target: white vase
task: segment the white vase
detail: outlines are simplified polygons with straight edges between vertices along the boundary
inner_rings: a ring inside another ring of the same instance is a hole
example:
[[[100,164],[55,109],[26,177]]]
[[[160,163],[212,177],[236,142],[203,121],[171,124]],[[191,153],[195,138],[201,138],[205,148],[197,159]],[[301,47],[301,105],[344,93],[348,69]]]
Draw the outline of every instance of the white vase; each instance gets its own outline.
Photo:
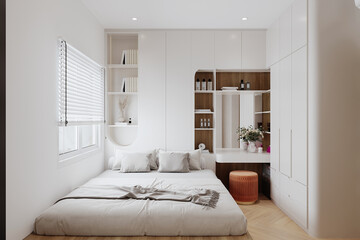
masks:
[[[240,140],[240,149],[246,151],[248,147],[248,143],[246,141]]]
[[[255,142],[249,142],[248,149],[247,147],[248,152],[254,153],[257,152],[257,148],[256,147]]]

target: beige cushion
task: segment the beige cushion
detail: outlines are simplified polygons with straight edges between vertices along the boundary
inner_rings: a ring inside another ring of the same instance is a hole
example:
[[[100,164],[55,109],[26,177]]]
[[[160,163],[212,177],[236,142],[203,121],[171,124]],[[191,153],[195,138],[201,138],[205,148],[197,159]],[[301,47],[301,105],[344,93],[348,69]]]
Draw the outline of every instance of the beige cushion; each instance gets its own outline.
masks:
[[[161,172],[189,172],[189,153],[172,152],[168,152],[160,151],[159,154],[159,167],[158,171]]]
[[[199,148],[198,150],[190,151],[189,154],[189,158],[190,170],[201,170],[201,151]]]
[[[150,170],[150,162],[148,156],[147,158],[148,153],[129,153],[125,154],[121,161],[121,167],[120,171],[123,172],[149,172]]]

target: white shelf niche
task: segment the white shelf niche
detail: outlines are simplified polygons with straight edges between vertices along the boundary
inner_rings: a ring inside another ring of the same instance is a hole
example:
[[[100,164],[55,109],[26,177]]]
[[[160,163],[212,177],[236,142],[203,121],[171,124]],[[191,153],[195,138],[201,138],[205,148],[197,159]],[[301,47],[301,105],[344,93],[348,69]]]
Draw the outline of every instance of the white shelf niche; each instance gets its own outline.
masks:
[[[107,33],[107,78],[106,86],[107,94],[106,102],[107,122],[107,136],[113,144],[120,146],[127,146],[134,142],[138,134],[138,92],[123,92],[123,82],[124,78],[134,77],[138,77],[138,67],[137,63],[133,64],[121,64],[123,50],[138,49],[138,33],[118,33]],[[131,117],[132,125],[116,125],[115,123],[122,117],[119,105],[119,101],[124,98],[128,98],[128,105],[126,109],[125,121],[128,121]]]

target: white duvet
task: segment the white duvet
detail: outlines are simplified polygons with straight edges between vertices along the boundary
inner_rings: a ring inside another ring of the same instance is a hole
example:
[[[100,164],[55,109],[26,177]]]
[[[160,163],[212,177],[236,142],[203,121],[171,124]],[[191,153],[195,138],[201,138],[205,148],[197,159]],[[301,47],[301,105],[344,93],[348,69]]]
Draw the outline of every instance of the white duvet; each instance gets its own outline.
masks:
[[[221,193],[216,208],[207,208],[190,202],[143,200],[136,200],[132,199],[122,200],[87,199],[65,199],[55,204],[49,208],[35,220],[34,232],[43,235],[75,235],[98,236],[198,236],[242,235],[246,233],[247,227],[247,220],[240,209],[220,180],[216,178],[215,174],[210,170],[193,171],[189,173],[160,173],[153,171],[149,173],[121,173],[109,170],[90,180],[85,185],[109,185],[130,186],[139,185],[145,187],[153,187],[171,190],[197,188],[211,189]]]

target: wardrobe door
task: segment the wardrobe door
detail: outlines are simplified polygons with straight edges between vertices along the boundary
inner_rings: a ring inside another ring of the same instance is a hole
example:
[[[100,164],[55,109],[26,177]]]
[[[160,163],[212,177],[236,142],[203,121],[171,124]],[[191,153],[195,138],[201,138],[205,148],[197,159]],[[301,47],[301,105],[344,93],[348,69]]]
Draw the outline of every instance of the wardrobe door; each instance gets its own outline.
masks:
[[[307,42],[307,0],[295,0],[293,4],[292,5],[292,52],[293,52],[304,46]]]
[[[271,93],[270,97],[271,97],[270,101],[271,105],[271,116],[270,114],[271,120],[271,151],[270,158],[271,168],[276,169],[278,172],[279,168],[279,155],[280,141],[279,137],[280,123],[280,112],[279,93],[280,95],[279,83],[280,79],[279,74],[279,63],[275,63],[271,68]]]
[[[279,24],[279,35],[279,45],[280,59],[281,59],[291,54],[291,50],[292,50],[291,46],[292,42],[291,35],[292,34],[291,29],[292,25],[291,24],[291,7],[289,7],[284,14],[280,17]]]
[[[267,67],[269,67],[273,65],[275,63],[279,61],[279,20],[276,20],[270,27],[267,31],[266,38],[267,44],[266,48],[267,54],[266,52],[267,63]]]
[[[280,77],[279,86],[280,94],[279,92],[280,110],[280,153],[279,170],[284,174],[289,177],[291,177],[291,56],[290,56],[280,61]]]
[[[138,89],[139,105],[139,135],[136,141],[138,145],[143,149],[161,148],[165,148],[165,77],[165,68],[166,64],[165,59],[165,31],[144,31],[139,34],[139,85]]]
[[[187,31],[168,31],[166,34],[166,82],[165,86],[166,92],[166,99],[165,103],[166,107],[166,150],[192,150],[194,145],[193,128],[194,117],[193,110],[194,106],[193,81],[193,76],[191,68],[191,61],[189,61],[189,56],[191,56],[191,32]]]
[[[307,47],[303,47],[298,51],[292,54],[292,93],[291,97],[292,109],[292,168],[293,178],[297,181],[305,185],[307,184]]]

